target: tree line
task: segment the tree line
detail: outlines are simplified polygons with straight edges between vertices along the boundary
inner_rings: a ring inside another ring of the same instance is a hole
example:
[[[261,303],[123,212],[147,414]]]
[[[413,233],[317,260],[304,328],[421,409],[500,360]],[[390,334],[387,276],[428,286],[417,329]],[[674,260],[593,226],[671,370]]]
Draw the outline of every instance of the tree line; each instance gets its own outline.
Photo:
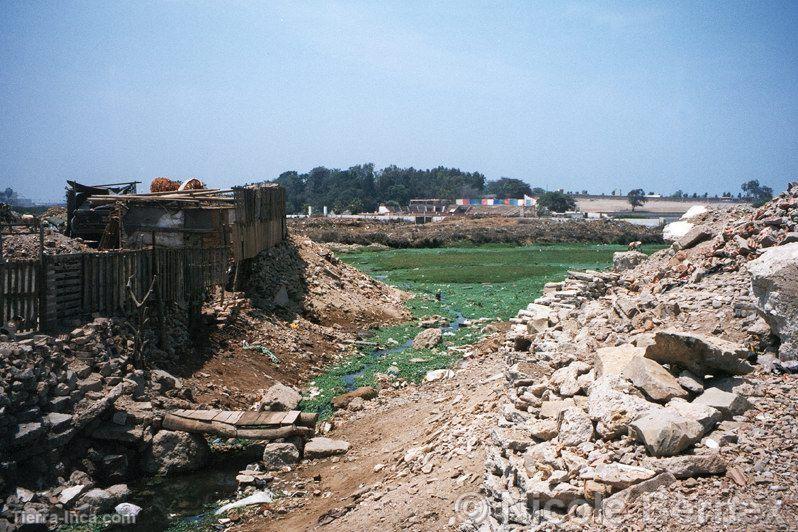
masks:
[[[325,206],[337,212],[349,211],[354,213],[375,211],[380,204],[406,206],[412,198],[454,199],[476,197],[493,194],[501,198],[523,198],[524,194],[531,195],[533,191],[529,185],[519,179],[505,178],[489,181],[480,172],[464,172],[459,169],[440,166],[432,169],[401,168],[394,165],[378,170],[370,163],[343,169],[317,167],[305,173],[293,171],[284,172],[273,181],[285,187],[287,212],[292,213],[306,212],[309,205],[317,213]]]
[[[336,212],[374,212],[380,204],[404,208],[413,198],[429,198],[451,200],[459,198],[475,198],[491,195],[501,199],[512,198],[522,198],[526,195],[538,197],[539,205],[555,212],[574,210],[576,206],[571,194],[587,194],[587,190],[576,193],[565,193],[558,191],[547,191],[539,187],[532,187],[520,179],[504,177],[496,180],[488,180],[479,172],[466,172],[459,169],[441,166],[430,169],[403,168],[393,165],[377,170],[372,163],[354,165],[347,169],[334,169],[321,166],[304,173],[289,171],[283,173],[273,181],[283,186],[286,191],[286,207],[288,213],[304,213],[311,206],[315,212],[320,212],[325,206]],[[754,179],[743,184],[739,197],[757,204],[764,203],[772,197],[772,190]],[[645,204],[648,199],[643,189],[634,189],[627,194],[627,198],[633,209]],[[679,190],[670,196],[684,198],[700,198],[698,194],[689,195]],[[724,193],[723,197],[731,197],[731,193]]]

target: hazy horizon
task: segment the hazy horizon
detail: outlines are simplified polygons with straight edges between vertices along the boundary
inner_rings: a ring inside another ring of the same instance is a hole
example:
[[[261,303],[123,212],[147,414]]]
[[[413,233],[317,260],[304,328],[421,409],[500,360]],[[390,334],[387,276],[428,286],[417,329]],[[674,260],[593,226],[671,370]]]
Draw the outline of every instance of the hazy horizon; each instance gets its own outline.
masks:
[[[343,168],[363,163],[431,168],[440,165],[484,173],[488,179],[520,178],[537,187],[600,192],[638,187],[667,195],[678,189],[712,195],[730,191],[736,196],[742,182],[755,178],[779,192],[798,177],[798,3],[587,2],[482,4],[469,2],[420,3],[94,2],[4,2],[0,28],[0,189],[9,186],[35,201],[62,199],[65,179],[93,182],[195,176],[216,187],[270,179],[287,170],[307,171],[316,166]]]

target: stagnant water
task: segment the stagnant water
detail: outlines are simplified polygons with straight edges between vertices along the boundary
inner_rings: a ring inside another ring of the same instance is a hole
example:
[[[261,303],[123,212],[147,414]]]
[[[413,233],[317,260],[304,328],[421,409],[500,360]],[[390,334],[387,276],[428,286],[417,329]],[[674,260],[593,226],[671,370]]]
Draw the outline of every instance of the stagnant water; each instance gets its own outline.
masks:
[[[200,471],[166,478],[156,477],[142,479],[130,485],[133,495],[130,501],[142,507],[142,512],[138,515],[136,525],[132,527],[128,526],[121,530],[140,530],[145,531],[164,530],[176,521],[184,525],[184,529],[191,529],[219,506],[218,501],[222,499],[234,498],[237,490],[236,474],[250,463],[259,461],[263,446],[253,445],[242,451],[214,455],[210,465]]]
[[[388,355],[400,353],[412,347],[413,337],[404,342],[404,343],[394,347],[386,349],[378,349],[373,351],[370,356],[375,359]],[[360,370],[345,375],[341,378],[347,391],[353,391],[356,387],[356,379],[364,374],[372,366],[366,362]],[[464,324],[466,320],[460,312],[456,312],[456,318],[445,326],[441,328],[442,333],[451,332],[455,332]]]

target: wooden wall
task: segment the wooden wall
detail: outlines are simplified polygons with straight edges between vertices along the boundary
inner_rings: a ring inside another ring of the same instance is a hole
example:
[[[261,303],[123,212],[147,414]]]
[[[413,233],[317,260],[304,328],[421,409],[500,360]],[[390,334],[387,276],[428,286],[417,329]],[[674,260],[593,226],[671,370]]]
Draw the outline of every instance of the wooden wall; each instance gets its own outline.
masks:
[[[109,315],[125,313],[132,309],[126,289],[127,280],[133,275],[132,287],[140,298],[148,288],[153,275],[157,273],[156,295],[164,303],[201,304],[212,287],[227,284],[228,251],[224,247],[205,249],[190,248],[178,249],[132,250],[45,256],[42,263],[38,261],[12,261],[0,264],[0,323],[4,324],[18,315],[24,320],[21,330],[42,330],[73,320],[89,319],[93,314]]]
[[[266,185],[264,186],[244,187],[234,189],[235,205],[235,220],[231,227],[231,244],[233,256],[238,261],[254,257],[262,251],[278,244],[284,240],[287,235],[285,204],[285,189],[276,185]]]

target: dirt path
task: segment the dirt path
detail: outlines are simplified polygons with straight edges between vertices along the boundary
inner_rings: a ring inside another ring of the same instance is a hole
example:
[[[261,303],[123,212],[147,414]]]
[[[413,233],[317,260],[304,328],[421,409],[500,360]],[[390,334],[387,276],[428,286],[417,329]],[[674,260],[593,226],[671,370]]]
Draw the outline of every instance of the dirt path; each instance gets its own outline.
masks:
[[[465,359],[454,369],[455,375],[449,379],[406,388],[384,390],[361,411],[349,414],[326,436],[349,441],[350,452],[344,457],[302,464],[274,487],[294,491],[291,497],[280,499],[268,510],[238,526],[236,530],[246,531],[265,530],[439,530],[453,527],[461,522],[455,511],[455,501],[462,495],[479,492],[484,472],[484,443],[494,419],[498,391],[502,388],[501,362],[494,348],[480,358]]]

